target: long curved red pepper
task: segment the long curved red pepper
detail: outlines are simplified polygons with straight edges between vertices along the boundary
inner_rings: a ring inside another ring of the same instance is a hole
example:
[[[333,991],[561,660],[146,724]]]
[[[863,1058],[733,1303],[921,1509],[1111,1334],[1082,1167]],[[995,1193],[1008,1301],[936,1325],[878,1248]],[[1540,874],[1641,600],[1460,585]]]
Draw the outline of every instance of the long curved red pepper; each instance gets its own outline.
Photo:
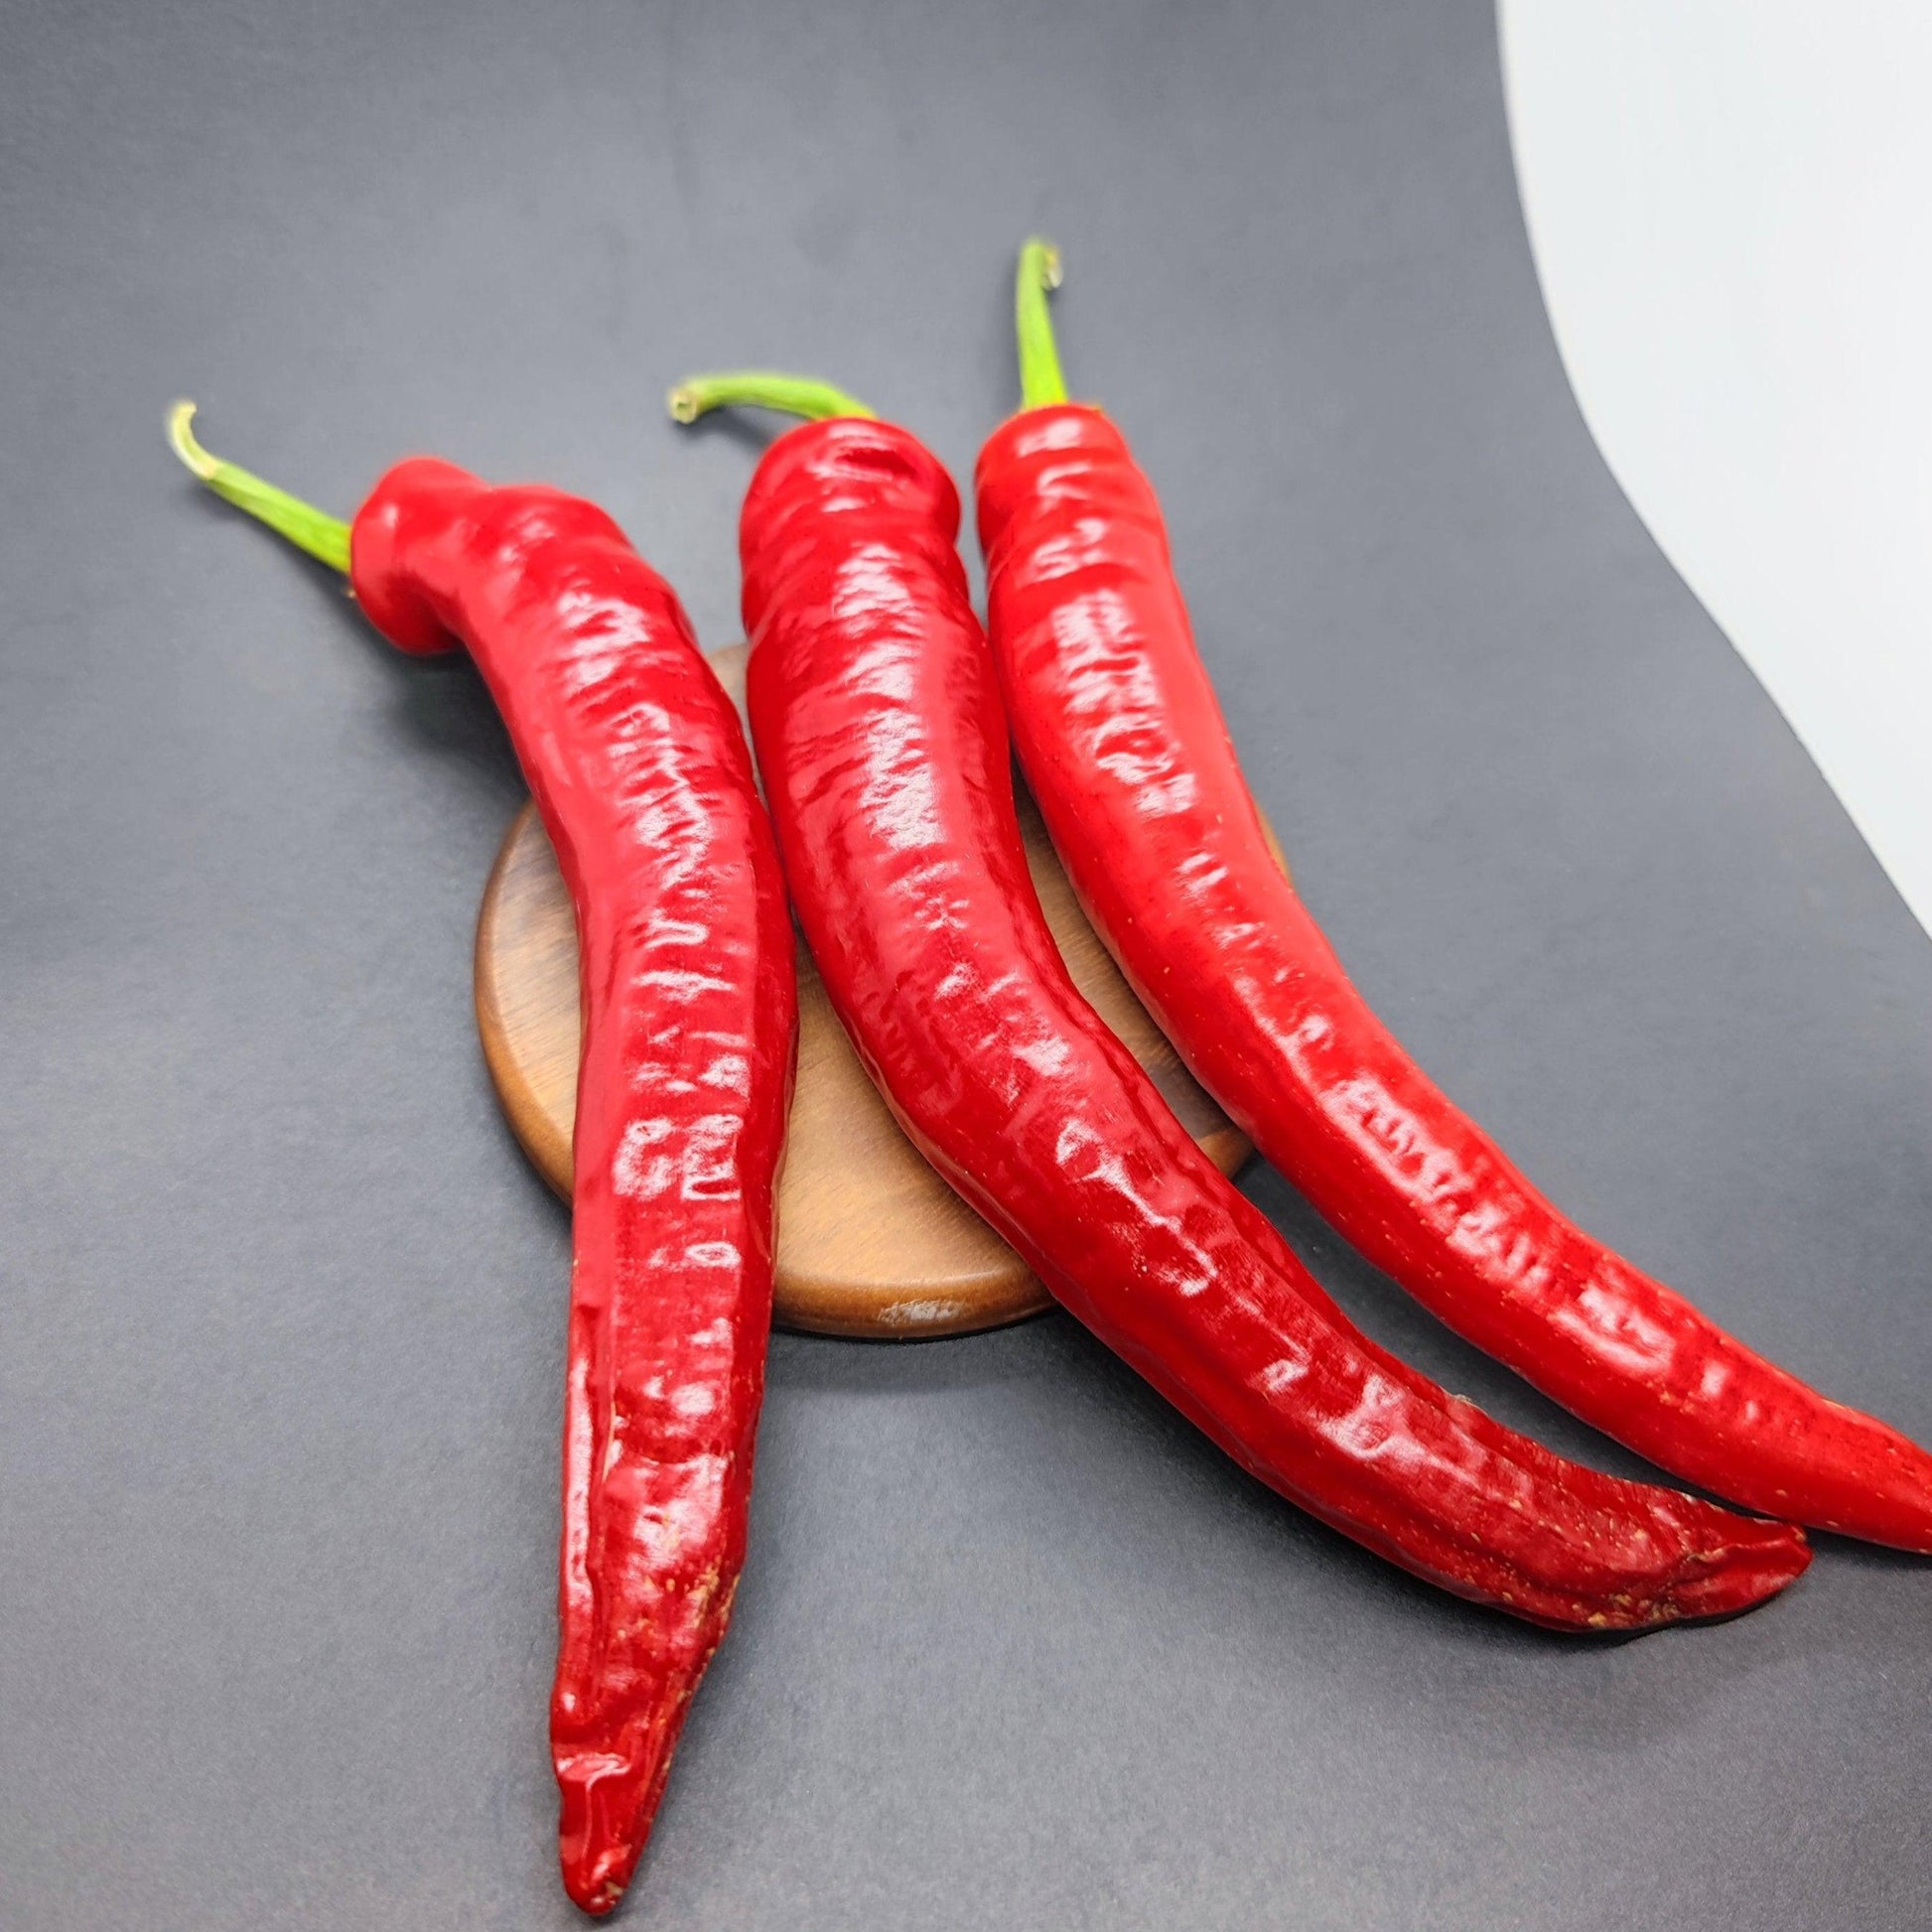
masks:
[[[1414,1063],[1361,998],[1272,855],[1190,631],[1157,499],[1118,430],[1093,408],[1066,404],[1044,304],[1056,266],[1036,241],[1023,253],[1018,294],[1026,406],[988,439],[977,465],[978,525],[987,563],[990,634],[1022,766],[1081,901],[1129,980],[1202,1084],[1345,1238],[1449,1324],[1582,1417],[1665,1468],[1754,1509],[1903,1549],[1932,1553],[1932,1456],[1884,1423],[1817,1395],[1563,1216]]]
[[[1810,1560],[1801,1531],[1572,1465],[1436,1387],[1354,1330],[1262,1216],[1196,1148],[1137,1064],[1074,989],[1043,920],[1024,860],[995,672],[956,551],[960,502],[938,462],[908,432],[866,417],[840,393],[755,375],[700,378],[672,395],[681,420],[722,403],[756,401],[828,417],[778,439],[761,460],[742,510],[741,537],[752,728],[795,907],[835,1008],[897,1119],[941,1173],[1014,1244],[1063,1304],[1253,1473],[1350,1537],[1447,1589],[1559,1628],[1633,1628],[1746,1607],[1786,1585]]]
[[[778,861],[736,713],[698,649],[676,596],[597,506],[546,487],[493,488],[449,464],[417,458],[390,469],[347,528],[199,450],[182,407],[175,420],[176,449],[205,482],[348,575],[363,612],[393,644],[414,653],[468,646],[503,716],[571,893],[580,934],[584,1031],[576,1117],[559,1653],[551,1717],[563,1875],[573,1900],[594,1914],[615,1906],[641,1855],[692,1693],[725,1631],[742,1563],[772,1290],[774,1197],[795,1049],[794,952]]]

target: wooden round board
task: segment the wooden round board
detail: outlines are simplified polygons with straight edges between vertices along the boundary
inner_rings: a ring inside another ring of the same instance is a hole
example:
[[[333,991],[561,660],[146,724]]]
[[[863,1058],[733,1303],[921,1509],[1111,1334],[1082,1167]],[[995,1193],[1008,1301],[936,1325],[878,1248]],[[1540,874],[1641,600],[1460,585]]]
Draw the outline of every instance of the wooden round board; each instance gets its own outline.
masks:
[[[780,1198],[774,1318],[787,1327],[847,1336],[903,1339],[966,1333],[1010,1322],[1047,1307],[1048,1296],[1019,1257],[930,1168],[892,1120],[841,1028],[803,944],[798,951],[801,1040]],[[483,1048],[495,1089],[518,1141],[551,1185],[568,1199],[579,1039],[578,958],[573,911],[549,842],[532,805],[524,806],[509,828],[484,890],[476,943],[475,998]],[[1185,1071],[1082,915],[1030,797],[1019,805],[1030,866],[1049,925],[1078,987],[1143,1065],[1187,1130],[1225,1173],[1237,1169],[1250,1146]],[[711,661],[742,710],[746,648],[717,653]]]

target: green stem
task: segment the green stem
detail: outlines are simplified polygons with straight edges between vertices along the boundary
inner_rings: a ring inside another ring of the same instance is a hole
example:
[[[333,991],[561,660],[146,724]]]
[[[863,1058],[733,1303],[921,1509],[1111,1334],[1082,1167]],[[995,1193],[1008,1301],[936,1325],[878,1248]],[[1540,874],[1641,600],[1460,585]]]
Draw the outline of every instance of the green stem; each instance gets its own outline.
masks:
[[[1047,296],[1062,280],[1059,253],[1050,243],[1037,236],[1028,239],[1020,253],[1016,286],[1016,314],[1023,409],[1029,409],[1067,402],[1067,393],[1054,339]]]
[[[197,406],[184,400],[173,407],[168,418],[169,441],[180,459],[210,490],[265,523],[303,551],[345,575],[350,570],[349,525],[291,495],[241,468],[211,456],[197,441],[191,427]]]
[[[877,413],[847,393],[819,380],[768,370],[742,370],[695,375],[667,392],[668,410],[674,421],[687,425],[712,409],[734,406],[761,407],[818,421],[844,417],[874,419]]]

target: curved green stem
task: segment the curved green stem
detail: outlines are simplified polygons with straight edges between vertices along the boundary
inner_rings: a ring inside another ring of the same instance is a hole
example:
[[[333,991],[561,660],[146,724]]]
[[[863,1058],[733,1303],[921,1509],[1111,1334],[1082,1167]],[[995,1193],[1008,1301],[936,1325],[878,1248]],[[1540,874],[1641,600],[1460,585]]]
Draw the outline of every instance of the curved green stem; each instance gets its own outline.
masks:
[[[1053,333],[1047,296],[1062,280],[1059,252],[1048,242],[1037,236],[1027,239],[1020,252],[1016,286],[1016,319],[1022,390],[1022,407],[1028,409],[1067,402],[1067,394]]]
[[[686,425],[713,409],[735,406],[761,407],[818,421],[844,417],[874,419],[877,413],[846,392],[816,379],[767,370],[742,370],[703,374],[689,378],[668,391],[667,404],[672,419]]]
[[[350,525],[291,495],[241,468],[211,456],[197,441],[191,427],[197,406],[184,400],[171,409],[168,421],[169,441],[180,459],[210,490],[257,518],[313,557],[345,575],[350,568]]]

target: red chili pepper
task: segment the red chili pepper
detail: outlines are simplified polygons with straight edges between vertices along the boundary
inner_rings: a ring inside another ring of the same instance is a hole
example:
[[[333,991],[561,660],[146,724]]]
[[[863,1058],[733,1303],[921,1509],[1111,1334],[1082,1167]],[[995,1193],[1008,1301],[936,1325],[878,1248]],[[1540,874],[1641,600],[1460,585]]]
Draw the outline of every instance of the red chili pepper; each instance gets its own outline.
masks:
[[[741,538],[752,729],[796,910],[836,1010],[897,1119],[939,1172],[1015,1245],[1063,1304],[1245,1466],[1285,1495],[1370,1548],[1446,1588],[1557,1628],[1631,1628],[1742,1608],[1783,1587],[1810,1560],[1802,1532],[1572,1465],[1434,1386],[1354,1330],[1266,1221],[1197,1149],[1129,1054],[1074,989],[1043,921],[1023,856],[995,671],[956,551],[959,499],[938,462],[913,438],[825,386],[759,375],[699,378],[672,396],[681,421],[724,403],[756,402],[825,419],[781,437],[762,458],[742,511]]]
[[[451,465],[417,458],[387,472],[349,528],[199,449],[182,404],[172,424],[176,450],[206,483],[347,575],[364,612],[390,641],[412,653],[468,645],[504,718],[571,893],[580,934],[584,1031],[576,1118],[559,1654],[551,1718],[564,1883],[585,1911],[609,1912],[628,1881],[647,1836],[691,1696],[727,1625],[742,1560],[772,1291],[774,1198],[795,1046],[794,951],[777,857],[736,713],[698,650],[676,596],[597,506],[544,487],[492,488]]]
[[[988,568],[990,633],[1022,766],[1080,898],[1128,978],[1202,1084],[1344,1237],[1445,1321],[1593,1425],[1677,1474],[1758,1510],[1904,1549],[1932,1553],[1932,1456],[1883,1423],[1815,1394],[1568,1220],[1417,1067],[1355,990],[1271,852],[1191,635],[1156,495],[1120,434],[1096,409],[1066,404],[1044,299],[1058,272],[1043,243],[1023,250],[1018,295],[1025,407],[987,441],[977,469],[978,523]]]

